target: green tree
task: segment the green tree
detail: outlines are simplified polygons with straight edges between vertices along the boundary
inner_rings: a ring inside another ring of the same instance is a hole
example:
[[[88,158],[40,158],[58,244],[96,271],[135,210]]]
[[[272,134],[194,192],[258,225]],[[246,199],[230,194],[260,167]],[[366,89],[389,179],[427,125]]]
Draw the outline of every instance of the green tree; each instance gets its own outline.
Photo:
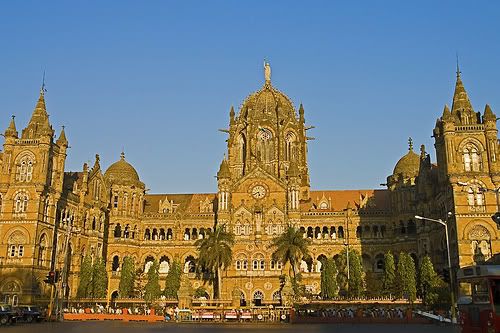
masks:
[[[349,255],[349,280],[348,284],[349,296],[354,297],[361,297],[364,292],[364,275],[361,258],[360,253],[356,250],[350,250]]]
[[[292,283],[297,280],[297,269],[301,259],[309,256],[308,247],[310,243],[309,239],[303,237],[303,233],[298,229],[292,226],[288,226],[288,228],[281,234],[272,239],[270,247],[274,249],[272,256],[273,260],[281,261],[285,265],[289,262],[292,273],[293,280]]]
[[[83,260],[81,265],[79,277],[80,277],[79,283],[77,291],[77,298],[88,298],[91,290],[92,276],[93,275],[92,258],[88,255],[86,255]]]
[[[384,271],[382,288],[385,295],[394,295],[396,290],[395,289],[395,277],[396,277],[394,256],[389,250],[384,256]]]
[[[92,269],[92,280],[91,284],[92,288],[91,297],[94,298],[106,298],[107,294],[108,279],[105,262],[104,258],[100,257],[95,260]]]
[[[321,293],[322,299],[330,299],[337,296],[337,284],[336,280],[338,272],[336,264],[334,258],[328,258],[323,260],[322,264],[321,279]]]
[[[433,265],[429,256],[425,256],[422,260],[420,265],[419,274],[419,294],[421,295],[422,299],[424,305],[428,306],[432,305],[436,303],[438,299],[439,293],[437,289],[443,284],[441,280],[435,271]]]
[[[234,244],[234,234],[226,229],[225,225],[216,225],[213,231],[208,230],[205,238],[199,239],[195,242],[199,255],[198,262],[198,274],[201,275],[204,280],[208,280],[214,287],[214,298],[219,299],[221,298],[222,283],[222,271],[227,269],[232,264],[232,247]]]
[[[161,288],[159,282],[159,270],[158,272],[159,266],[157,260],[154,260],[147,273],[147,278],[148,280],[145,286],[144,290],[144,298],[145,302],[149,304],[156,300],[156,299],[160,297],[161,293]]]
[[[398,262],[396,274],[398,290],[399,297],[407,298],[410,303],[414,302],[416,298],[416,273],[415,264],[411,256],[407,253],[401,251]]]
[[[356,250],[350,248],[348,253],[347,249],[343,249],[336,260],[338,269],[337,282],[341,293],[350,297],[361,297],[364,292],[364,275],[360,253]],[[347,266],[347,262],[349,262],[349,269]]]
[[[180,287],[182,273],[182,269],[180,263],[176,260],[174,260],[167,275],[166,280],[165,288],[163,294],[166,298],[175,299],[177,298],[177,293]]]
[[[135,271],[135,265],[134,260],[131,256],[126,256],[123,260],[122,270],[121,270],[119,286],[119,293],[120,297],[125,298],[132,297],[135,281],[136,276]]]

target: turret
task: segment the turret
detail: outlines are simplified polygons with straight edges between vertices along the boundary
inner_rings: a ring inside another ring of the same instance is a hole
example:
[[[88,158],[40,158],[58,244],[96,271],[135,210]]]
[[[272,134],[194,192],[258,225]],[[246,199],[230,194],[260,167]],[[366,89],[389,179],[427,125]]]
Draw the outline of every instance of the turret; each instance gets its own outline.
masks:
[[[18,134],[15,123],[15,116],[13,115],[8,128],[5,130],[4,134],[6,138],[13,138],[17,139],[18,138]]]

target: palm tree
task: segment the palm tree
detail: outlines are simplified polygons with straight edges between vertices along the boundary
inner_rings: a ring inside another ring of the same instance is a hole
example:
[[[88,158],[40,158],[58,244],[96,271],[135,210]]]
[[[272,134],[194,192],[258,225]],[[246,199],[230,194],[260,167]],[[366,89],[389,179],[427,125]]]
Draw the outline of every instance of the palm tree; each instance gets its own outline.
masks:
[[[273,259],[281,261],[285,265],[289,262],[292,270],[294,282],[296,279],[297,265],[302,258],[309,256],[308,247],[310,243],[309,239],[303,237],[303,232],[290,225],[289,225],[283,234],[276,236],[272,241],[270,247],[275,249],[272,255]]]
[[[202,278],[209,281],[214,287],[214,298],[220,299],[221,295],[221,287],[222,283],[221,278],[221,271],[226,269],[232,264],[232,247],[234,244],[234,234],[226,230],[225,225],[220,226],[216,225],[213,231],[208,230],[205,238],[196,240],[195,244],[199,253],[198,266],[198,273],[201,274]]]

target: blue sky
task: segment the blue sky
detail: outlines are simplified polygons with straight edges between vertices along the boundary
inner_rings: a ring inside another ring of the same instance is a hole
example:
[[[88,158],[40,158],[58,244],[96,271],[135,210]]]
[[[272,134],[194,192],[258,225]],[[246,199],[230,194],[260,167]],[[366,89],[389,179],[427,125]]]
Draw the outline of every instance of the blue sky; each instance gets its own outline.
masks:
[[[247,95],[260,88],[263,82],[262,62],[265,57],[271,62],[273,84],[288,95],[296,105],[304,104],[307,123],[317,127],[308,133],[317,139],[309,142],[309,164],[313,189],[340,189],[377,188],[392,171],[397,160],[407,152],[407,138],[413,137],[416,149],[423,143],[433,153],[432,129],[446,102],[450,105],[455,81],[455,56],[458,51],[463,80],[476,111],[483,111],[486,102],[500,115],[500,2],[444,1],[366,1],[113,1],[11,1],[0,4],[0,128],[7,128],[11,113],[15,114],[18,131],[25,126],[35,105],[44,69],[46,73],[46,101],[52,124],[58,130],[64,124],[70,144],[66,169],[78,171],[99,152],[104,169],[118,159],[122,149],[152,193],[216,192],[215,175],[226,148],[225,135],[217,130],[227,126],[230,106],[238,108]]]

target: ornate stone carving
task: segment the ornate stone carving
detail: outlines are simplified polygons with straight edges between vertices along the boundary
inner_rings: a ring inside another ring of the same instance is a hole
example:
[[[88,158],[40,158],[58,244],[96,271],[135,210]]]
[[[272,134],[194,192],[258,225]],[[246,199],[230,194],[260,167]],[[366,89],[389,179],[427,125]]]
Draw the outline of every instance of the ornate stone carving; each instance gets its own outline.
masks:
[[[470,231],[468,237],[471,240],[487,240],[491,239],[491,236],[489,232],[484,226],[480,225],[475,225]]]

